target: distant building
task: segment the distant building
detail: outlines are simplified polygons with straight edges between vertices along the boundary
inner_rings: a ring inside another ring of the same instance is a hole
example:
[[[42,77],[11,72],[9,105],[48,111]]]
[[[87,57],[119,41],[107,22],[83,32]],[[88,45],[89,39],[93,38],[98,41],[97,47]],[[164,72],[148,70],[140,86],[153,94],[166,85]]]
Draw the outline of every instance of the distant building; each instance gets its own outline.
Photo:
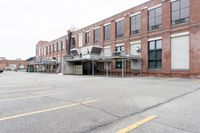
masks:
[[[24,71],[27,69],[28,63],[27,61],[21,60],[11,60],[4,59],[0,60],[0,69],[6,70],[9,71],[23,70]]]

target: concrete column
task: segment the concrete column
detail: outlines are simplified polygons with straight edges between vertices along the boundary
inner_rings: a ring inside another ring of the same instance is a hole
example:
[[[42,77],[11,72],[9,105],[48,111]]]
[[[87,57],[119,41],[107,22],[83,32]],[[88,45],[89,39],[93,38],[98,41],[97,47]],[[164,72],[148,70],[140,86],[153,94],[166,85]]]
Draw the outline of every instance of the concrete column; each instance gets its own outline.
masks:
[[[92,74],[94,77],[94,61],[92,61]]]

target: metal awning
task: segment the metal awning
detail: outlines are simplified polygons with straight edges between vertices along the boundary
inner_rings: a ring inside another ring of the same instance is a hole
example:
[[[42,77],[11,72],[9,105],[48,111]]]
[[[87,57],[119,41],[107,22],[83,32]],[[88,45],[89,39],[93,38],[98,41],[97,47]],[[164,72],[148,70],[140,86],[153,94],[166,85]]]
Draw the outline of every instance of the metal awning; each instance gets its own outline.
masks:
[[[61,64],[58,62],[53,60],[49,60],[47,61],[37,61],[34,63],[31,64],[33,65],[52,65]]]
[[[81,58],[79,59],[70,59],[66,61],[69,62],[75,62],[79,61],[82,62],[95,61],[101,61],[98,59],[85,59]]]
[[[80,54],[80,50],[76,48],[74,48],[70,50],[70,54],[75,55],[79,55]]]
[[[71,55],[69,57],[68,56],[66,61],[69,62],[74,62],[79,61],[83,62],[88,61],[98,61],[100,60],[100,56],[102,49],[102,47],[97,45],[98,46],[93,46],[94,45],[90,46],[84,47],[80,49],[75,48],[70,50],[71,51]]]
[[[110,61],[114,59],[118,59],[131,60],[141,60],[140,56],[113,56],[109,57],[103,57],[102,56],[101,61]]]

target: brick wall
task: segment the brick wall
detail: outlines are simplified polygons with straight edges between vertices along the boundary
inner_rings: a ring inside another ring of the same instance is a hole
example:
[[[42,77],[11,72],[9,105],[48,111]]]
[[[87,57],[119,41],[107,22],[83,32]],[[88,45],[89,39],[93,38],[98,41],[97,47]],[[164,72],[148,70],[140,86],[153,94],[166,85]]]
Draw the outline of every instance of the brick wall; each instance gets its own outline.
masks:
[[[141,44],[142,68],[143,73],[149,75],[155,74],[156,75],[160,75],[160,74],[168,76],[191,75],[200,75],[200,44],[199,46],[200,38],[200,7],[199,9],[200,1],[198,0],[190,0],[190,22],[188,23],[175,26],[171,26],[171,0],[152,0],[145,3],[127,10],[98,22],[83,28],[75,32],[73,32],[73,36],[76,36],[76,45],[78,48],[78,36],[81,32],[83,37],[82,43],[83,41],[83,48],[85,45],[85,32],[90,30],[91,34],[91,38],[90,39],[91,45],[94,45],[93,41],[94,39],[93,35],[95,27],[100,27],[100,38],[99,45],[104,46],[111,46],[113,53],[115,50],[116,44],[121,43],[125,43],[125,50],[128,54],[130,50],[130,41],[136,41],[141,40]],[[190,69],[187,71],[171,71],[171,35],[177,33],[181,32],[190,32]],[[154,71],[148,69],[148,38],[162,37],[162,69]],[[158,5],[158,4],[162,4],[162,28],[158,30],[152,31],[148,31],[148,8]],[[141,33],[134,35],[130,35],[130,15],[137,12],[141,12],[141,18],[142,18],[141,22],[142,26]],[[115,37],[116,33],[116,20],[124,17],[124,26],[125,32],[124,37],[118,39]],[[107,41],[103,41],[103,30],[104,24],[108,24],[106,23],[111,23],[111,39]],[[115,70],[115,61],[112,61],[112,70]],[[127,69],[130,70],[130,66],[127,62]],[[56,53],[49,55],[52,56]],[[52,43],[47,43],[50,44]]]

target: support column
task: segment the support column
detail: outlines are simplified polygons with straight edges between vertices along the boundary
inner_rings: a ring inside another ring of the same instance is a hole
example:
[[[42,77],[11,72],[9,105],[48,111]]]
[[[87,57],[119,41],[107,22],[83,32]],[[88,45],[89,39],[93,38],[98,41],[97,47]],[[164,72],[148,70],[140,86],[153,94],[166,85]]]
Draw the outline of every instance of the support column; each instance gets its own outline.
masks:
[[[124,59],[122,59],[122,79],[124,76]]]
[[[108,71],[109,67],[108,69],[109,65],[108,60],[106,60],[106,75],[108,78]]]
[[[92,74],[94,77],[94,61],[92,61]]]

